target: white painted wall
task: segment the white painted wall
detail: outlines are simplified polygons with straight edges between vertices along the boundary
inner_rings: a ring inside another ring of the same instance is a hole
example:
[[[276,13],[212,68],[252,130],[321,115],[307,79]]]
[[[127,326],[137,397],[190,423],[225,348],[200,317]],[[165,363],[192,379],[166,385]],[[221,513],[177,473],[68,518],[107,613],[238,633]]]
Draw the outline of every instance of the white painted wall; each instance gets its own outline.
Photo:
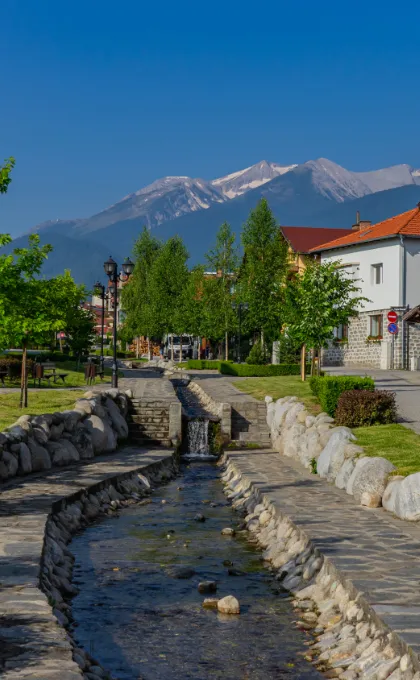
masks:
[[[371,311],[398,307],[400,303],[400,265],[401,247],[399,239],[389,239],[323,252],[321,258],[322,262],[329,261],[340,261],[344,265],[353,265],[353,278],[357,280],[361,290],[360,294],[371,301],[364,304],[363,311]],[[383,280],[381,284],[373,284],[372,279],[372,265],[383,263]],[[420,269],[420,255],[416,259],[418,271]],[[419,293],[419,298],[416,304],[420,304],[420,284],[417,288]],[[420,250],[420,241],[416,241]],[[420,281],[420,270],[417,274]],[[413,272],[413,265],[409,271]],[[411,263],[414,265],[414,256]]]
[[[414,307],[420,304],[420,239],[414,238],[405,238],[406,260],[406,302],[410,307]]]

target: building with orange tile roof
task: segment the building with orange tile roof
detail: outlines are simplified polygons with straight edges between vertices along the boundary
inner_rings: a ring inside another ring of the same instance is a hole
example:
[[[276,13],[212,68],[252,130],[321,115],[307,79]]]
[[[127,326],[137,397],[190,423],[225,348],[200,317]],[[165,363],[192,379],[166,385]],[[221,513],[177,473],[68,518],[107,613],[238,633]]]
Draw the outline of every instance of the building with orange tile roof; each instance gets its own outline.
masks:
[[[373,225],[369,222],[358,219],[349,233],[312,248],[309,253],[321,258],[322,262],[335,261],[360,285],[360,294],[368,299],[358,317],[350,322],[348,327],[337,329],[337,338],[323,354],[323,365],[364,366],[378,368],[416,368],[420,363],[420,325],[403,322],[403,317],[407,310],[418,305],[420,301],[420,204],[413,209]],[[394,335],[388,331],[388,313],[394,309],[398,316],[398,332]]]

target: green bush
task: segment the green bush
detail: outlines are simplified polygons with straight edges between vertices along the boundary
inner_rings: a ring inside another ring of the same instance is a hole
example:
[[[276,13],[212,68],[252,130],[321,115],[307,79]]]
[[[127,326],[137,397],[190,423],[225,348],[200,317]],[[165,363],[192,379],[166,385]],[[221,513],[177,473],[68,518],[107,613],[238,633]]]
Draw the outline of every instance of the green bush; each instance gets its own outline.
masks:
[[[221,363],[225,363],[218,360],[196,360],[190,359],[187,363],[187,368],[193,370],[221,370]]]
[[[341,394],[335,414],[335,418],[337,425],[341,425],[349,427],[358,427],[369,426],[379,424],[384,425],[396,422],[397,415],[397,411],[395,399],[395,393],[387,391],[379,391],[351,390]]]
[[[297,364],[277,364],[261,365],[239,364],[228,364],[225,362],[221,362],[220,372],[223,374],[244,377],[266,377],[279,376],[300,375],[300,366]]]
[[[314,376],[310,378],[310,387],[313,393],[319,399],[322,409],[332,417],[334,417],[340,395],[344,392],[352,390],[357,390],[374,391],[374,382],[372,378],[355,376],[326,376],[322,377]]]
[[[246,363],[252,365],[263,365],[267,363],[266,353],[262,344],[259,340],[253,345],[247,358],[246,359]]]
[[[7,377],[12,380],[16,380],[21,377],[22,358],[22,354],[19,358],[12,356],[4,356],[0,357],[0,371],[7,371]],[[27,370],[29,377],[32,372],[33,363],[32,359],[27,359]]]

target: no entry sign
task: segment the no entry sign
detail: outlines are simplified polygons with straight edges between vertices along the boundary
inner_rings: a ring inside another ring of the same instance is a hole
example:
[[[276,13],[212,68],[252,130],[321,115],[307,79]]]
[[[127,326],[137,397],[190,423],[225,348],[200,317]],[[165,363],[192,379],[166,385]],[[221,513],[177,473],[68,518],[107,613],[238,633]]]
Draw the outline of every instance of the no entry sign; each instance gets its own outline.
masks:
[[[388,326],[388,332],[393,335],[398,333],[398,325],[395,323],[390,323]]]
[[[393,310],[392,310],[388,312],[387,316],[388,320],[391,324],[395,324],[397,322],[398,318],[398,317],[397,313]]]

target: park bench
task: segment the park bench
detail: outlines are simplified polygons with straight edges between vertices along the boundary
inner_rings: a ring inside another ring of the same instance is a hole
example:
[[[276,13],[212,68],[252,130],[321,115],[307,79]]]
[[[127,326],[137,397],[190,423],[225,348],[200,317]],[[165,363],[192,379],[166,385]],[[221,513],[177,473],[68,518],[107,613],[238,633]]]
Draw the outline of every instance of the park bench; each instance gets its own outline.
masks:
[[[47,380],[49,387],[52,380],[55,384],[59,378],[62,380],[63,384],[65,383],[65,379],[68,375],[68,373],[62,372],[58,372],[55,364],[51,362],[46,362],[42,363],[36,363],[34,366],[34,387],[38,379],[38,385],[41,386],[41,380]]]

